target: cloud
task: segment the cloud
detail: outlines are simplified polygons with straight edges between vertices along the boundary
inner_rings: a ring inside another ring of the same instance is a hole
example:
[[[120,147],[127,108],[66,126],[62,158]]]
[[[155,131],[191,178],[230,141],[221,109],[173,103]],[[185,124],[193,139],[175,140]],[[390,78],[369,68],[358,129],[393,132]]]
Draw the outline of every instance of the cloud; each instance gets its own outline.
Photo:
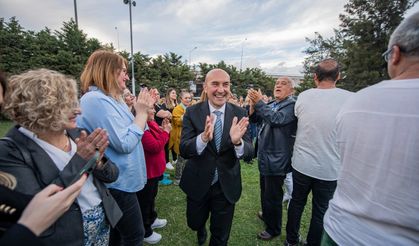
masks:
[[[174,52],[187,60],[191,49],[197,45],[198,49],[192,51],[191,56],[194,63],[202,62],[217,63],[222,60],[238,67],[242,59],[243,67],[259,67],[268,72],[275,73],[282,71],[298,71],[297,67],[301,66],[304,56],[302,52],[307,45],[304,37],[313,37],[314,32],[318,31],[325,36],[332,34],[333,28],[338,27],[338,16],[342,11],[345,0],[332,1],[326,0],[313,1],[309,0],[290,1],[266,0],[257,1],[248,0],[165,0],[143,1],[137,0],[137,6],[132,8],[134,51],[140,51],[146,54],[163,54],[167,52]],[[104,0],[90,0],[88,1],[77,1],[79,25],[88,36],[97,38],[103,43],[113,43],[117,48],[118,36],[120,49],[130,51],[129,14],[128,5],[124,5],[122,1]],[[62,27],[62,22],[74,17],[74,10],[73,1],[41,0],[43,1],[17,0],[15,1],[4,1],[0,9],[0,16],[6,17],[15,16],[26,29],[38,31],[46,26],[55,30]]]

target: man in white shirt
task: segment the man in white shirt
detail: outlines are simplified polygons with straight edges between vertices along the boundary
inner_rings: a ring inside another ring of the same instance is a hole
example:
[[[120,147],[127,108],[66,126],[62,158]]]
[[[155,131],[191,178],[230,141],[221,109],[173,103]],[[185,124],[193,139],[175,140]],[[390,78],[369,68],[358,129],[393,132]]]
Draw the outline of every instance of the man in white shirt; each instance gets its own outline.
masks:
[[[337,131],[338,151],[341,155],[342,167],[334,196],[324,217],[324,226],[325,232],[321,243],[336,243],[340,245],[419,245],[419,59],[419,13],[418,11],[400,24],[391,36],[387,50],[383,55],[387,62],[388,72],[391,80],[386,80],[357,92],[344,106],[337,117]]]
[[[341,107],[352,93],[342,89],[336,88],[336,83],[340,76],[338,63],[332,59],[327,59],[320,62],[315,69],[314,78],[317,88],[310,89],[305,91],[300,94],[295,105],[295,115],[298,119],[298,124],[296,138],[292,160],[293,174],[293,192],[288,211],[288,219],[286,229],[287,233],[286,244],[291,245],[297,244],[299,240],[299,230],[301,218],[307,199],[309,193],[312,192],[313,196],[312,209],[312,215],[307,240],[308,245],[319,245],[323,228],[323,217],[336,186],[336,182],[340,166],[340,162],[336,147],[335,124],[335,118]]]

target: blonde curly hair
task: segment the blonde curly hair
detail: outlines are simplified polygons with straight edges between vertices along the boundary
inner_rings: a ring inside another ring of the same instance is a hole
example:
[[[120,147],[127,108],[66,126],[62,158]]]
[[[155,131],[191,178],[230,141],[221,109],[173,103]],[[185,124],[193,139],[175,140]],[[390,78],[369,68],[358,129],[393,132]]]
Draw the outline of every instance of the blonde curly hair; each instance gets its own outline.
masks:
[[[74,109],[78,107],[77,88],[75,80],[64,75],[58,72],[46,69],[40,69],[36,70],[31,70],[18,75],[12,76],[9,81],[8,88],[5,97],[3,111],[9,118],[22,126],[35,132],[54,131],[59,131],[64,129],[64,125],[68,122],[69,115]]]

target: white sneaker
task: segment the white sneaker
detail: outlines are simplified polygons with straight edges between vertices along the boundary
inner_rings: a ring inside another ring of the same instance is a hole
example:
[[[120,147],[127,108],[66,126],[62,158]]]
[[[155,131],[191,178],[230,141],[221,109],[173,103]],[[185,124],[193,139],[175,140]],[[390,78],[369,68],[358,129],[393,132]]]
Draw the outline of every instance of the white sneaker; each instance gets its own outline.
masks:
[[[170,170],[174,170],[174,166],[170,163],[172,162],[167,162],[166,165],[166,169]]]
[[[152,229],[161,228],[167,225],[167,221],[166,219],[162,219],[156,218],[152,225],[151,226]]]
[[[144,242],[148,243],[149,244],[157,244],[162,238],[163,237],[159,234],[155,232],[154,232],[148,237],[144,238]]]

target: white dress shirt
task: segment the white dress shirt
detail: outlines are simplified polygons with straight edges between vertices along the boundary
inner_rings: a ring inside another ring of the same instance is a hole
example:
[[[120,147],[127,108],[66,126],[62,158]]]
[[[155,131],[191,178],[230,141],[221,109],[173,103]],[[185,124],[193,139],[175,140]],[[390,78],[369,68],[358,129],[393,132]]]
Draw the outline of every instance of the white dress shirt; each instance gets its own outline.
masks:
[[[211,105],[212,104],[208,102],[209,108],[211,113],[214,117],[212,118],[214,118],[212,123],[215,125],[216,117],[217,117],[214,113],[214,111],[219,111],[223,114],[221,114],[222,129],[224,129],[224,124],[225,112],[226,104],[224,104],[221,108],[217,109]],[[201,137],[202,133],[198,135],[198,137],[196,139],[196,146],[198,155],[202,154],[203,151],[206,147],[208,143],[205,143],[202,139]],[[240,158],[244,153],[244,147],[243,140],[241,140],[241,144],[238,146],[234,146],[237,158]]]

